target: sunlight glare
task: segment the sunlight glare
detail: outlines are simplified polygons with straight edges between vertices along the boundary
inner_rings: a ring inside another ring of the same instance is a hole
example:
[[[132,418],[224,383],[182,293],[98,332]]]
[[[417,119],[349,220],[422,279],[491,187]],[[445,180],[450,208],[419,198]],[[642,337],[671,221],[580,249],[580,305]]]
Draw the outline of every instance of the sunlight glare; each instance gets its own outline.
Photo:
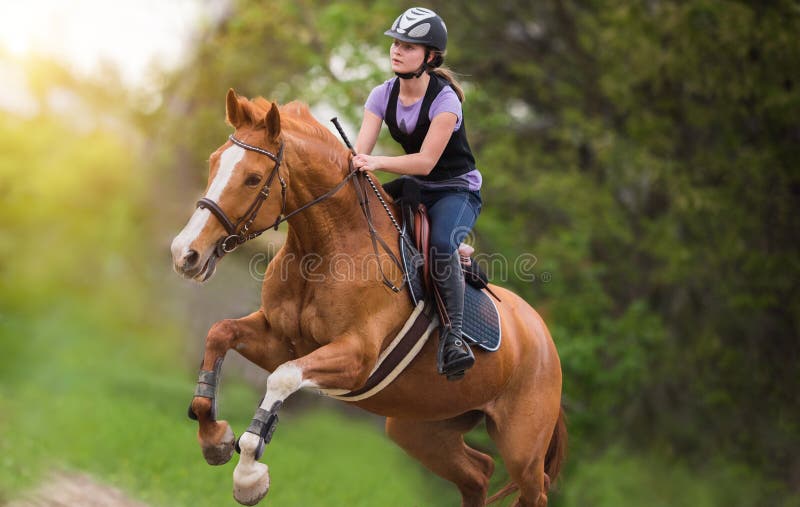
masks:
[[[3,2],[0,24],[0,48],[15,57],[24,58],[26,54],[35,53],[55,57],[81,73],[90,73],[98,70],[103,62],[111,62],[119,69],[123,79],[132,84],[141,83],[148,67],[152,64],[168,69],[178,63],[202,14],[200,0],[27,0],[23,2]]]

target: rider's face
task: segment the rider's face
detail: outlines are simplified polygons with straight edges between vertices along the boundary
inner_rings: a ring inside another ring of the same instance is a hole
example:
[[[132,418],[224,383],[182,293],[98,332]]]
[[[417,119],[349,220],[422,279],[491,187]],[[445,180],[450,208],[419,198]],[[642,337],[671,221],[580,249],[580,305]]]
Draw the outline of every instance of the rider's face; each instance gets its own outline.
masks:
[[[425,55],[425,47],[420,44],[415,44],[402,41],[395,39],[390,48],[390,55],[392,71],[399,73],[407,73],[416,71],[422,65]]]

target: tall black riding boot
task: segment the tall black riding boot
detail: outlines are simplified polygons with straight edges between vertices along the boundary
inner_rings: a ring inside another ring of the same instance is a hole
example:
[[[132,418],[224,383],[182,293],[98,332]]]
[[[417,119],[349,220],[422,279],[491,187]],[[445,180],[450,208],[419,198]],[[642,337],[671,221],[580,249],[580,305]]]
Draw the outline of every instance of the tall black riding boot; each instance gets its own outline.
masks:
[[[433,277],[439,291],[445,311],[449,320],[449,325],[443,325],[440,329],[440,337],[437,360],[438,373],[448,376],[448,380],[457,380],[463,377],[465,371],[473,366],[475,358],[468,344],[462,338],[462,330],[464,302],[464,280],[458,251],[447,257],[434,255]]]

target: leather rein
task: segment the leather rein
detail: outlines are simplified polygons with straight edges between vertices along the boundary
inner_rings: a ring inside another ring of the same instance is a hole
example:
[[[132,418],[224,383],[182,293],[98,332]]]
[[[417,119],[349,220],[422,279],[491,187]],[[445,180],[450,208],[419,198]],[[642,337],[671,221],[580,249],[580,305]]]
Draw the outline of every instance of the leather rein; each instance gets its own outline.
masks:
[[[359,198],[359,204],[366,219],[374,249],[377,257],[379,244],[403,273],[405,280],[406,274],[402,264],[382,238],[378,234],[373,224],[369,203],[369,195],[358,179],[365,179],[372,188],[396,229],[402,234],[401,230],[389,208],[375,185],[367,174],[356,170],[352,165],[352,157],[350,161],[350,170],[343,180],[327,192],[286,215],[285,213],[286,205],[287,185],[280,172],[284,151],[284,142],[282,141],[276,154],[262,148],[245,143],[231,134],[228,139],[241,148],[264,155],[273,161],[274,165],[264,184],[251,205],[242,217],[234,223],[216,202],[206,197],[199,199],[196,204],[197,208],[208,209],[224,227],[228,235],[218,241],[214,253],[220,258],[234,250],[244,243],[259,236],[270,228],[277,230],[279,225],[295,215],[331,197],[352,180]],[[266,228],[251,232],[250,228],[255,220],[260,209],[270,195],[270,188],[276,176],[281,184],[281,210],[274,224]],[[379,261],[379,268],[385,284],[396,293],[402,289],[392,283],[385,274]]]

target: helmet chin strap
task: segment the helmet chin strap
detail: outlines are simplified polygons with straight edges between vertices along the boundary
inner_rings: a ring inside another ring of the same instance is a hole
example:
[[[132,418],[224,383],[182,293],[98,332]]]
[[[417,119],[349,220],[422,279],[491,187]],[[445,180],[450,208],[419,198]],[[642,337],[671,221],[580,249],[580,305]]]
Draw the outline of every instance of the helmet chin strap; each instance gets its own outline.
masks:
[[[419,78],[426,70],[427,66],[423,64],[416,72],[403,73],[395,72],[396,76],[402,79],[406,79]]]
[[[417,71],[412,72],[404,73],[395,72],[396,76],[402,79],[408,79],[419,78],[429,67],[428,61],[430,53],[430,49],[426,49],[424,61]]]

